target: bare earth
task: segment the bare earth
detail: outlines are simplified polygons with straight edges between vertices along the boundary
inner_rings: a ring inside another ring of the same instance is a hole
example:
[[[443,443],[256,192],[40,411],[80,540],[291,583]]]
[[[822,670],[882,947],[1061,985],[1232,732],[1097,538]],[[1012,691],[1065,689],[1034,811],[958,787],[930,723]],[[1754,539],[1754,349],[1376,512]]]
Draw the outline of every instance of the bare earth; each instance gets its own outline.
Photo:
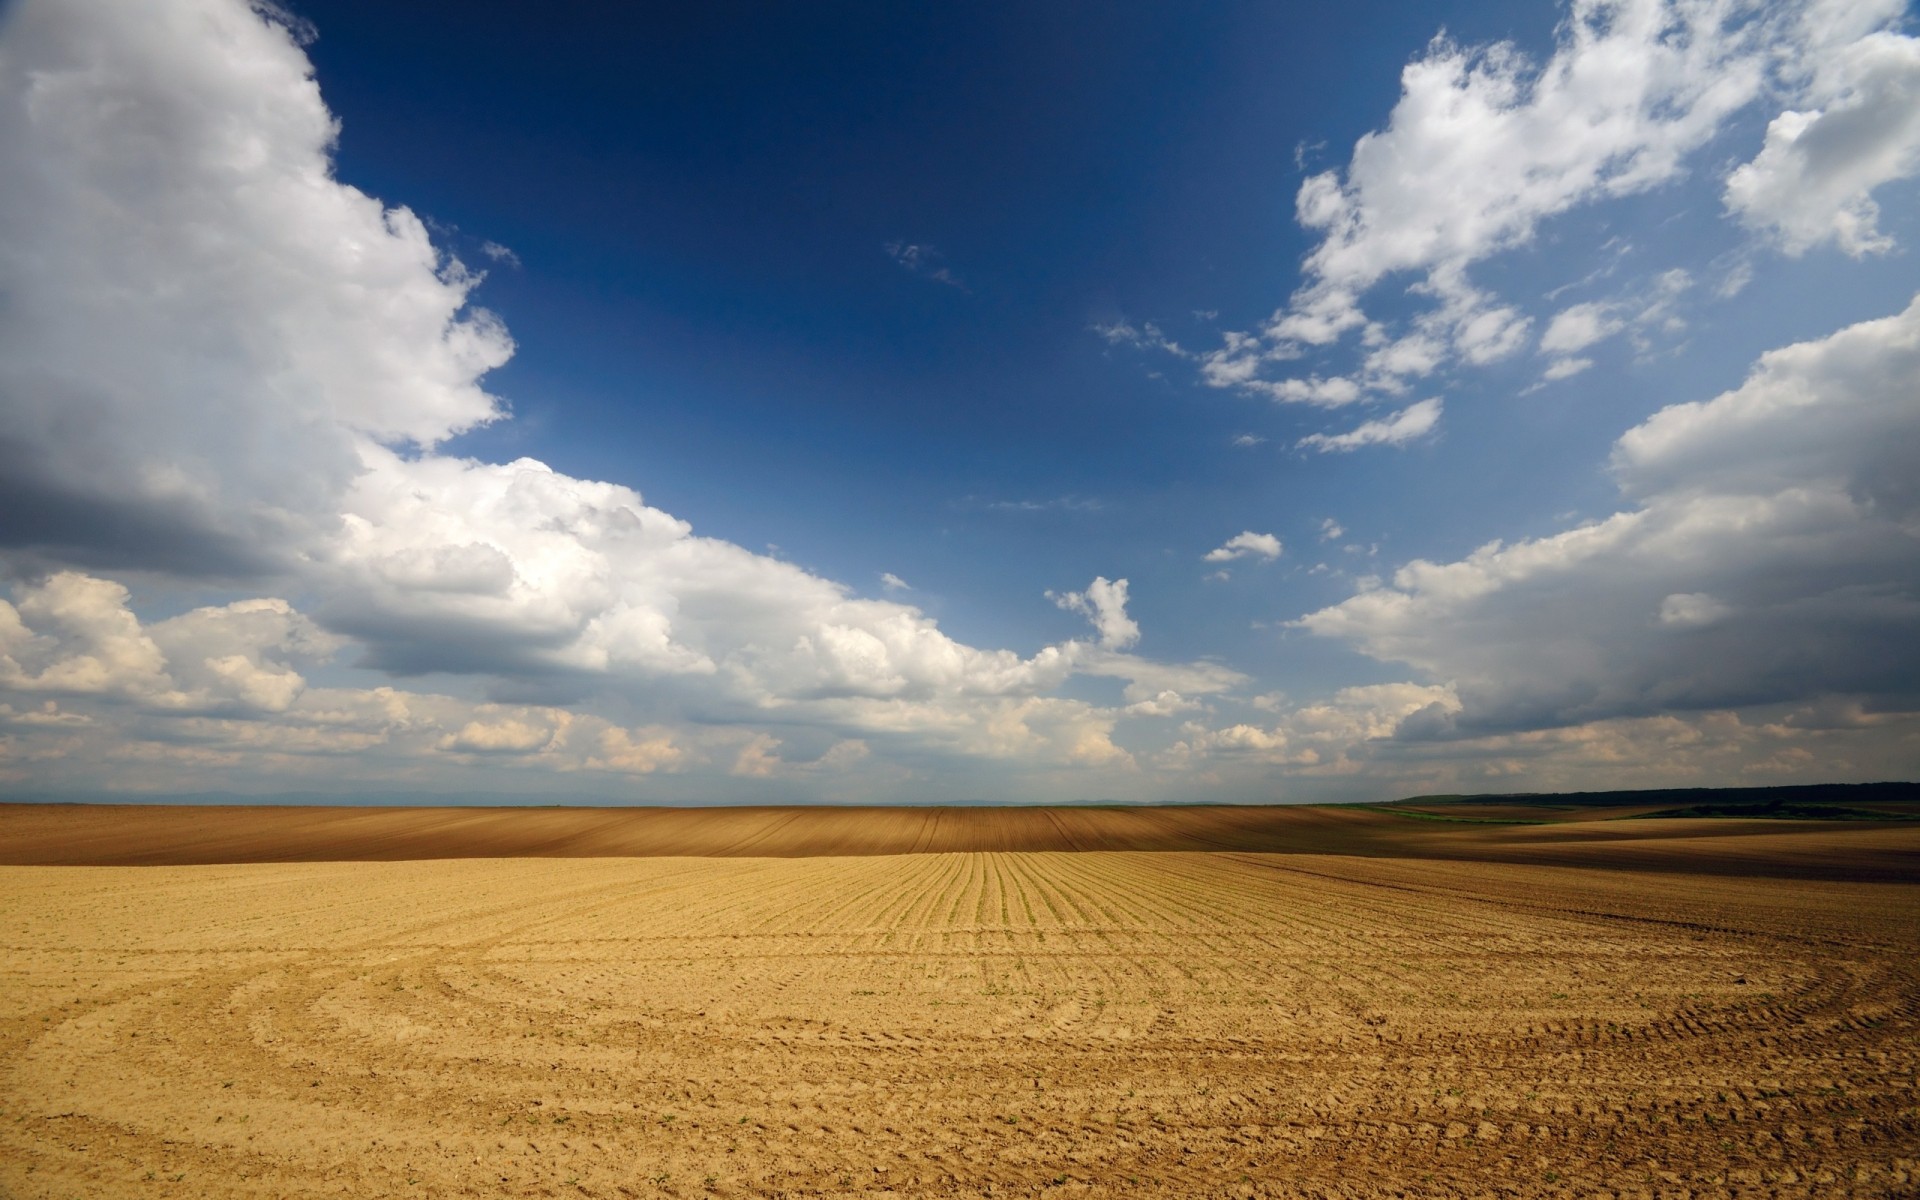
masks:
[[[1340,1195],[1912,1196],[1920,1193],[1920,830],[1909,824],[1577,818],[1526,827],[1399,817],[1374,810],[969,810],[963,813],[743,810],[624,818],[554,811],[143,810],[0,808],[0,858],[15,862],[256,860],[221,866],[0,866],[0,1196],[17,1197],[211,1196]],[[516,858],[474,858],[476,839]]]

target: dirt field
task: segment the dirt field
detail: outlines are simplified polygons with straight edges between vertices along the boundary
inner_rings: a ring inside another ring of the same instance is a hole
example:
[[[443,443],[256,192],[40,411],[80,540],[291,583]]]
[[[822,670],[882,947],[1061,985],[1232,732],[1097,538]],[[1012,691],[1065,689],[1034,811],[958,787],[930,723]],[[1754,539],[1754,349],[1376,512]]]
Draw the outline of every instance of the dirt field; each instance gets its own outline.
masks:
[[[0,869],[0,1196],[17,1197],[215,1196],[1334,1195],[1920,1195],[1920,897],[1913,828],[1815,828],[1796,822],[1637,821],[1511,826],[1346,816],[1365,856],[1300,851],[1336,835],[1298,814],[1295,851],[966,852],[852,857],[564,858]],[[1879,883],[1829,879],[1857,859]],[[1174,835],[1218,838],[1204,822]]]
[[[1884,806],[1907,816],[1906,821],[1639,820],[1647,805],[1559,808],[1474,804],[1419,808],[1272,806],[1005,808],[403,808],[227,806],[0,805],[0,865],[161,865],[527,857],[810,857],[954,852],[1241,851],[1528,863],[1851,881],[1920,882],[1920,800]]]

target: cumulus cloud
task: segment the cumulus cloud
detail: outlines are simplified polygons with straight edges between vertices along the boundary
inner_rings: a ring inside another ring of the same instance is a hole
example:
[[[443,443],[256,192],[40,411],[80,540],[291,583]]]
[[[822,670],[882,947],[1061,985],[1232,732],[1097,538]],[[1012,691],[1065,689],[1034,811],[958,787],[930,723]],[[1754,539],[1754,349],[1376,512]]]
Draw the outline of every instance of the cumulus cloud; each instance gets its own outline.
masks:
[[[1854,257],[1890,250],[1893,242],[1877,228],[1879,211],[1872,194],[1885,184],[1920,172],[1920,40],[1877,26],[1899,15],[1905,4],[1880,0],[1852,5],[1828,4],[1814,6],[1803,20],[1807,40],[1822,51],[1805,59],[1805,79],[1797,102],[1807,107],[1785,110],[1770,122],[1760,154],[1728,175],[1724,197],[1727,208],[1745,224],[1772,234],[1787,253],[1797,255],[1828,241]]]
[[[295,39],[242,4],[200,0],[128,7],[83,1],[15,5],[0,45],[0,288],[11,302],[0,324],[0,545],[34,546],[92,565],[247,571],[291,563],[331,531],[362,442],[428,447],[500,414],[478,377],[506,360],[513,346],[498,320],[466,303],[478,276],[436,250],[419,218],[333,180],[329,155],[336,130]]]
[[[1409,562],[1390,582],[1300,619],[1302,628],[1351,642],[1375,658],[1409,663],[1459,689],[1462,728],[1541,728],[1604,719],[1852,697],[1884,712],[1920,709],[1920,423],[1920,298],[1900,313],[1764,354],[1741,386],[1712,400],[1668,406],[1620,437],[1611,469],[1631,509],[1548,537],[1485,546],[1459,562]]]
[[[1330,699],[1284,708],[1273,723],[1238,723],[1212,729],[1200,723],[1191,723],[1168,753],[1177,763],[1210,756],[1249,758],[1277,765],[1327,769],[1351,769],[1359,764],[1356,755],[1365,743],[1392,737],[1410,717],[1423,713],[1452,713],[1460,704],[1450,687],[1406,683],[1389,683],[1339,689]],[[1280,705],[1257,706],[1275,710]]]
[[[1544,60],[1506,42],[1473,47],[1440,36],[1402,71],[1401,94],[1384,125],[1358,139],[1346,164],[1308,176],[1296,193],[1295,220],[1317,238],[1291,299],[1257,329],[1225,332],[1218,347],[1195,354],[1205,383],[1288,401],[1340,405],[1376,392],[1394,395],[1454,363],[1481,366],[1511,358],[1535,343],[1536,318],[1472,280],[1480,263],[1537,243],[1548,223],[1571,212],[1668,186],[1684,178],[1699,153],[1756,104],[1783,104],[1758,155],[1725,180],[1725,203],[1730,214],[1796,253],[1829,239],[1854,255],[1887,249],[1872,196],[1877,188],[1920,171],[1920,42],[1898,33],[1901,0],[1796,0],[1768,5],[1732,0],[1574,0]],[[1584,370],[1583,350],[1629,327],[1632,312],[1598,301],[1560,311],[1538,340],[1552,381]],[[1356,369],[1275,379],[1292,361],[1320,357],[1356,333],[1361,343]],[[1427,302],[1408,318],[1387,321],[1368,311],[1375,292],[1390,287]]]
[[[1441,37],[1402,71],[1402,93],[1384,128],[1362,136],[1344,168],[1316,173],[1301,184],[1295,218],[1321,239],[1304,263],[1304,281],[1290,300],[1256,333],[1234,333],[1206,357],[1208,383],[1305,399],[1315,393],[1315,378],[1271,383],[1259,377],[1266,368],[1364,329],[1371,345],[1362,370],[1366,386],[1392,392],[1402,379],[1424,377],[1454,358],[1476,366],[1500,361],[1526,348],[1533,319],[1469,281],[1470,266],[1533,241],[1543,222],[1583,205],[1646,191],[1679,177],[1687,157],[1717,133],[1729,117],[1764,93],[1769,55],[1793,34],[1777,21],[1750,20],[1744,6],[1730,2],[1678,3],[1667,0],[1576,0],[1547,60],[1538,63],[1510,43],[1466,47]],[[1413,291],[1434,301],[1404,334],[1393,335],[1364,312],[1363,298],[1385,279],[1413,274]]]
[[[555,746],[570,723],[570,715],[561,710],[525,710],[511,713],[492,713],[470,721],[438,742],[439,749],[460,753],[491,755],[502,754],[521,755],[543,751]]]
[[[1125,612],[1128,596],[1128,582],[1125,578],[1111,581],[1097,576],[1084,592],[1046,593],[1059,608],[1085,616],[1093,625],[1103,648],[1118,650],[1126,649],[1139,641],[1140,628]]]
[[[1439,398],[1430,398],[1413,404],[1390,417],[1366,422],[1345,433],[1335,435],[1317,434],[1301,439],[1298,445],[1315,449],[1321,452],[1345,452],[1369,445],[1403,445],[1426,435],[1437,427],[1444,406]]]
[[[1271,534],[1247,531],[1230,538],[1227,542],[1203,556],[1203,562],[1225,562],[1250,557],[1273,561],[1282,554],[1282,545],[1279,539]]]
[[[577,478],[530,459],[491,464],[440,452],[447,438],[506,415],[481,380],[514,349],[502,323],[470,302],[480,276],[436,247],[423,221],[333,178],[335,125],[284,17],[234,0],[178,0],[129,8],[102,0],[31,0],[10,10],[0,45],[0,346],[0,546],[21,586],[0,608],[0,692],[74,699],[155,760],[198,771],[248,755],[390,752],[389,762],[467,761],[654,776],[741,758],[704,732],[773,720],[838,739],[840,765],[860,762],[856,747],[1110,765],[1131,761],[1109,738],[1119,712],[1051,696],[1089,656],[1115,654],[1137,640],[1122,581],[1099,580],[1075,601],[1095,621],[1104,650],[1073,641],[1027,654],[963,645],[912,604],[860,598],[844,585],[696,531],[623,485]],[[145,578],[296,599],[246,599],[143,625],[118,574],[137,567]],[[337,656],[395,678],[428,676],[501,701],[403,690],[313,687],[307,666]],[[929,246],[889,246],[902,268],[957,286]],[[1094,509],[1099,503],[1070,497],[1008,507]],[[1151,670],[1102,660],[1108,674]]]
[[[643,775],[680,769],[688,760],[688,754],[676,741],[671,731],[660,729],[629,729],[621,727],[607,727],[600,732],[596,751],[585,759],[584,766],[589,769]]]
[[[119,583],[67,570],[15,591],[14,604],[0,599],[0,686],[17,691],[100,697],[160,711],[189,712],[226,711],[256,714],[286,711],[306,686],[294,663],[327,661],[342,643],[279,599],[257,599],[198,609],[145,628],[129,607],[130,593]]]
[[[1095,648],[1080,652],[1076,666],[1082,674],[1128,680],[1123,693],[1129,704],[1137,704],[1173,693],[1184,697],[1217,695],[1231,691],[1247,682],[1247,675],[1216,662],[1162,663],[1128,654]]]
[[[1303,379],[1298,378],[1275,381],[1246,380],[1245,385],[1248,390],[1260,392],[1279,402],[1312,404],[1323,407],[1337,407],[1359,401],[1365,394],[1360,384],[1353,379],[1340,376],[1325,378],[1311,376]],[[1393,353],[1389,348],[1383,348],[1382,354]]]
[[[1362,137],[1345,171],[1320,173],[1303,183],[1296,206],[1301,224],[1326,233],[1306,264],[1313,282],[1298,306],[1309,311],[1327,295],[1355,294],[1392,273],[1461,267],[1530,239],[1542,220],[1593,198],[1639,192],[1674,177],[1686,154],[1714,134],[1723,119],[1753,97],[1764,82],[1760,62],[1732,4],[1672,4],[1649,0],[1581,0],[1573,5],[1552,57],[1537,65],[1508,42],[1476,49],[1440,40],[1402,72],[1403,93],[1384,130]]]

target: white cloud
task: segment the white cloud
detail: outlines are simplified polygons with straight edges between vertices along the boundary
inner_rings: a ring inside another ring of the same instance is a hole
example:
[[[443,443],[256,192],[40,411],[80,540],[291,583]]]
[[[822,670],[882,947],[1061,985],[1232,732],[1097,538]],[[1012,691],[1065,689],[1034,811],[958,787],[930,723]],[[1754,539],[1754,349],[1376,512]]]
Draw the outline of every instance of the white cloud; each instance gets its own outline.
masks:
[[[359,440],[427,446],[498,416],[498,404],[475,381],[511,353],[511,341],[492,315],[465,306],[477,277],[435,250],[421,221],[332,179],[328,153],[336,130],[294,40],[240,4],[203,0],[129,7],[85,1],[15,5],[0,43],[0,244],[0,293],[15,297],[0,326],[0,544],[38,543],[92,563],[166,563],[188,557],[227,570],[295,560],[334,520],[333,499],[356,471]]]
[[[1892,240],[1880,232],[1873,192],[1884,185],[1920,172],[1920,40],[1877,26],[1898,16],[1904,4],[1864,3],[1816,5],[1805,18],[1806,40],[1820,50],[1795,64],[1807,73],[1797,102],[1807,107],[1785,110],[1770,122],[1760,154],[1728,175],[1725,192],[1726,207],[1744,223],[1773,235],[1788,254],[1798,255],[1828,240],[1854,257],[1891,250]]]
[[[1339,376],[1328,378],[1314,376],[1304,379],[1289,379],[1272,382],[1249,380],[1246,384],[1247,389],[1259,392],[1279,402],[1305,403],[1326,407],[1338,407],[1355,402],[1363,397],[1364,391],[1355,380]]]
[[[335,128],[300,47],[282,24],[236,0],[176,0],[131,8],[104,0],[31,0],[10,10],[0,43],[0,312],[0,544],[21,587],[0,608],[0,692],[70,698],[135,752],[184,772],[287,755],[352,752],[403,770],[482,757],[506,767],[661,774],[739,758],[739,729],[765,719],[845,743],[835,762],[856,765],[854,746],[1123,767],[1132,760],[1108,738],[1119,711],[1051,697],[1085,658],[1131,645],[1139,633],[1125,613],[1125,581],[1099,581],[1079,598],[1108,650],[1071,642],[1024,654],[957,643],[915,606],[873,599],[793,565],[696,532],[628,487],[572,477],[528,458],[505,464],[452,458],[434,449],[452,435],[504,415],[479,381],[513,351],[502,324],[467,302],[478,277],[436,249],[423,222],[334,179]],[[453,690],[561,697],[571,704],[488,708],[467,697],[390,689],[314,688],[301,668],[350,647],[357,668],[452,681]],[[245,600],[142,625],[125,586],[98,573],[131,570],[227,592],[256,583],[300,600]],[[900,243],[889,250],[902,267],[948,283],[929,246]],[[1098,501],[1066,497],[999,507],[1093,511]],[[1100,666],[1130,678],[1155,664]]]
[[[1187,351],[1163,332],[1156,324],[1148,321],[1137,327],[1123,318],[1107,322],[1095,322],[1090,329],[1111,345],[1162,351],[1181,358],[1192,357]]]
[[[1798,105],[1775,119],[1761,153],[1727,180],[1726,205],[1740,219],[1777,237],[1791,253],[1830,238],[1854,255],[1885,248],[1871,194],[1877,187],[1920,170],[1920,43],[1892,29],[1906,6],[1897,0],[1822,0],[1761,4],[1740,0],[1574,0],[1545,60],[1535,60],[1510,43],[1466,47],[1441,36],[1402,71],[1400,98],[1383,127],[1360,137],[1344,167],[1318,172],[1301,183],[1295,219],[1318,237],[1292,298],[1258,330],[1227,332],[1219,349],[1201,352],[1202,378],[1213,386],[1317,403],[1352,402],[1368,391],[1396,394],[1453,363],[1488,365],[1523,352],[1533,335],[1534,318],[1471,281],[1476,265],[1535,243],[1546,223],[1571,211],[1671,185],[1736,115],[1769,98]],[[1604,303],[1563,310],[1539,347],[1558,361],[1548,378],[1566,378],[1582,350],[1624,329],[1629,315]],[[1269,380],[1276,365],[1324,351],[1357,330],[1363,334],[1360,370],[1339,376],[1354,392],[1328,395],[1321,375]],[[1366,309],[1374,291],[1410,275],[1405,291],[1432,302],[1403,323],[1372,319]]]
[[[913,590],[911,586],[898,576],[890,572],[882,572],[880,577],[883,588],[889,592]]]
[[[1338,539],[1344,535],[1345,529],[1334,518],[1324,518],[1320,524],[1320,540],[1324,542]]]
[[[1619,332],[1626,324],[1612,310],[1611,306],[1599,303],[1582,303],[1565,309],[1555,315],[1539,342],[1540,353],[1555,355],[1573,355]]]
[[[1279,539],[1271,534],[1247,531],[1230,538],[1227,542],[1203,556],[1203,562],[1225,562],[1247,557],[1261,558],[1270,561],[1277,559],[1282,553],[1282,545]]]
[[[782,744],[780,740],[769,735],[762,734],[756,736],[739,751],[729,771],[733,776],[749,778],[769,778],[781,772],[785,765],[776,752]]]
[[[1139,626],[1125,612],[1128,596],[1128,582],[1125,578],[1111,581],[1098,576],[1084,592],[1046,593],[1058,607],[1084,616],[1095,626],[1102,648],[1122,651],[1138,642],[1140,635]]]
[[[896,240],[885,244],[883,248],[890,258],[911,273],[965,292],[970,290],[941,261],[944,256],[932,246]]]
[[[1345,433],[1336,435],[1315,434],[1302,439],[1298,444],[1302,447],[1311,447],[1322,452],[1346,452],[1368,445],[1403,445],[1429,433],[1437,426],[1442,413],[1442,402],[1436,397],[1416,403],[1386,419],[1368,421]]]
[[[1709,708],[1810,702],[1826,694],[1860,697],[1881,708],[1920,710],[1920,476],[1920,298],[1901,313],[1765,354],[1743,385],[1712,400],[1666,407],[1618,439],[1612,472],[1634,508],[1549,537],[1488,545],[1456,563],[1411,562],[1380,587],[1304,617],[1299,625],[1455,683],[1472,728],[1541,727]]]
[[[505,754],[520,755],[540,752],[554,746],[572,720],[564,710],[544,710],[523,709],[517,712],[492,713],[468,722],[456,731],[442,738],[438,744],[438,749],[459,753],[489,755]]]
[[[1338,769],[1355,765],[1353,756],[1363,743],[1393,737],[1407,719],[1422,712],[1453,713],[1460,704],[1450,687],[1408,683],[1393,683],[1344,688],[1326,701],[1287,707],[1275,701],[1254,706],[1280,715],[1272,725],[1239,723],[1215,729],[1196,722],[1184,728],[1185,738],[1168,751],[1174,761],[1183,764],[1198,757],[1236,757],[1301,768]]]
[[[688,760],[688,754],[676,741],[671,731],[657,728],[635,729],[609,727],[600,731],[596,752],[585,759],[586,769],[647,776],[658,771],[671,771],[681,768]]]
[[[342,644],[279,599],[257,599],[195,610],[145,628],[130,609],[128,589],[117,583],[68,570],[16,589],[14,605],[0,599],[0,689],[101,697],[158,711],[272,713],[288,710],[307,685],[292,663],[326,661]]]
[[[1678,301],[1695,283],[1690,271],[1674,268],[1662,272],[1610,300],[1585,302],[1564,308],[1553,317],[1539,343],[1539,353],[1555,358],[1541,375],[1544,383],[1565,379],[1589,369],[1594,361],[1580,353],[1623,332],[1628,332],[1636,352],[1644,354],[1650,351],[1658,339],[1684,333],[1687,323],[1674,312]]]
[[[1247,386],[1262,362],[1292,357],[1300,347],[1330,345],[1352,330],[1370,327],[1361,298],[1388,276],[1416,273],[1416,289],[1438,301],[1405,335],[1380,337],[1366,364],[1373,386],[1429,375],[1454,355],[1473,365],[1497,362],[1524,349],[1532,321],[1469,283],[1466,270],[1478,261],[1531,242],[1543,221],[1582,205],[1648,190],[1677,177],[1688,154],[1706,143],[1728,117],[1760,95],[1766,76],[1766,39],[1780,32],[1729,0],[1674,4],[1659,0],[1576,0],[1548,60],[1537,64],[1509,43],[1470,48],[1439,38],[1402,73],[1402,94],[1384,129],[1362,136],[1344,170],[1318,173],[1303,182],[1296,199],[1297,220],[1323,237],[1305,262],[1306,282],[1255,338],[1244,334],[1231,355],[1246,377],[1210,377],[1219,386]]]
[[[1242,433],[1233,438],[1232,443],[1235,447],[1246,448],[1254,447],[1265,443],[1267,439],[1263,437],[1249,433]]]
[[[1575,376],[1591,368],[1594,364],[1594,360],[1587,358],[1570,358],[1553,361],[1542,373],[1542,379],[1550,383]]]
[[[64,571],[40,585],[16,591],[17,605],[0,601],[0,681],[13,690],[107,696],[172,706],[184,704],[185,698],[166,673],[164,655],[127,608],[128,594],[123,585]]]
[[[1163,663],[1105,649],[1082,650],[1076,657],[1076,670],[1085,675],[1124,679],[1128,681],[1123,694],[1130,705],[1150,700],[1170,691],[1184,696],[1216,695],[1228,692],[1247,682],[1247,675],[1216,662]]]
[[[1302,225],[1327,232],[1308,260],[1310,304],[1327,292],[1359,292],[1395,272],[1458,268],[1531,239],[1540,221],[1588,200],[1643,191],[1677,175],[1685,155],[1714,134],[1723,119],[1755,96],[1763,83],[1762,64],[1733,3],[1668,4],[1652,0],[1577,0],[1549,61],[1536,65],[1510,44],[1470,49],[1440,40],[1402,73],[1403,94],[1385,130],[1362,137],[1345,172],[1317,175],[1302,185],[1297,208]]]

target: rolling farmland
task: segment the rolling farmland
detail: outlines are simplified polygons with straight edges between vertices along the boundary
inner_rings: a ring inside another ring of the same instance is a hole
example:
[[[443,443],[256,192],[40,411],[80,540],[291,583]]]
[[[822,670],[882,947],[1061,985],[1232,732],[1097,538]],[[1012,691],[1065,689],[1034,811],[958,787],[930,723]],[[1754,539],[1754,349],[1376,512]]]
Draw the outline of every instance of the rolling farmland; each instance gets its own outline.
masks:
[[[1910,1195],[1920,1186],[1920,887],[1905,883],[1602,868],[1584,842],[1583,866],[1450,860],[1429,855],[1166,851],[993,851],[800,857],[646,857],[0,868],[5,985],[0,991],[0,1194],[16,1197],[162,1196],[1333,1195],[1373,1194]],[[1753,837],[1790,868],[1858,849],[1913,851],[1912,829],[1824,831],[1793,823]],[[1383,820],[1383,827],[1474,845],[1541,830]]]

